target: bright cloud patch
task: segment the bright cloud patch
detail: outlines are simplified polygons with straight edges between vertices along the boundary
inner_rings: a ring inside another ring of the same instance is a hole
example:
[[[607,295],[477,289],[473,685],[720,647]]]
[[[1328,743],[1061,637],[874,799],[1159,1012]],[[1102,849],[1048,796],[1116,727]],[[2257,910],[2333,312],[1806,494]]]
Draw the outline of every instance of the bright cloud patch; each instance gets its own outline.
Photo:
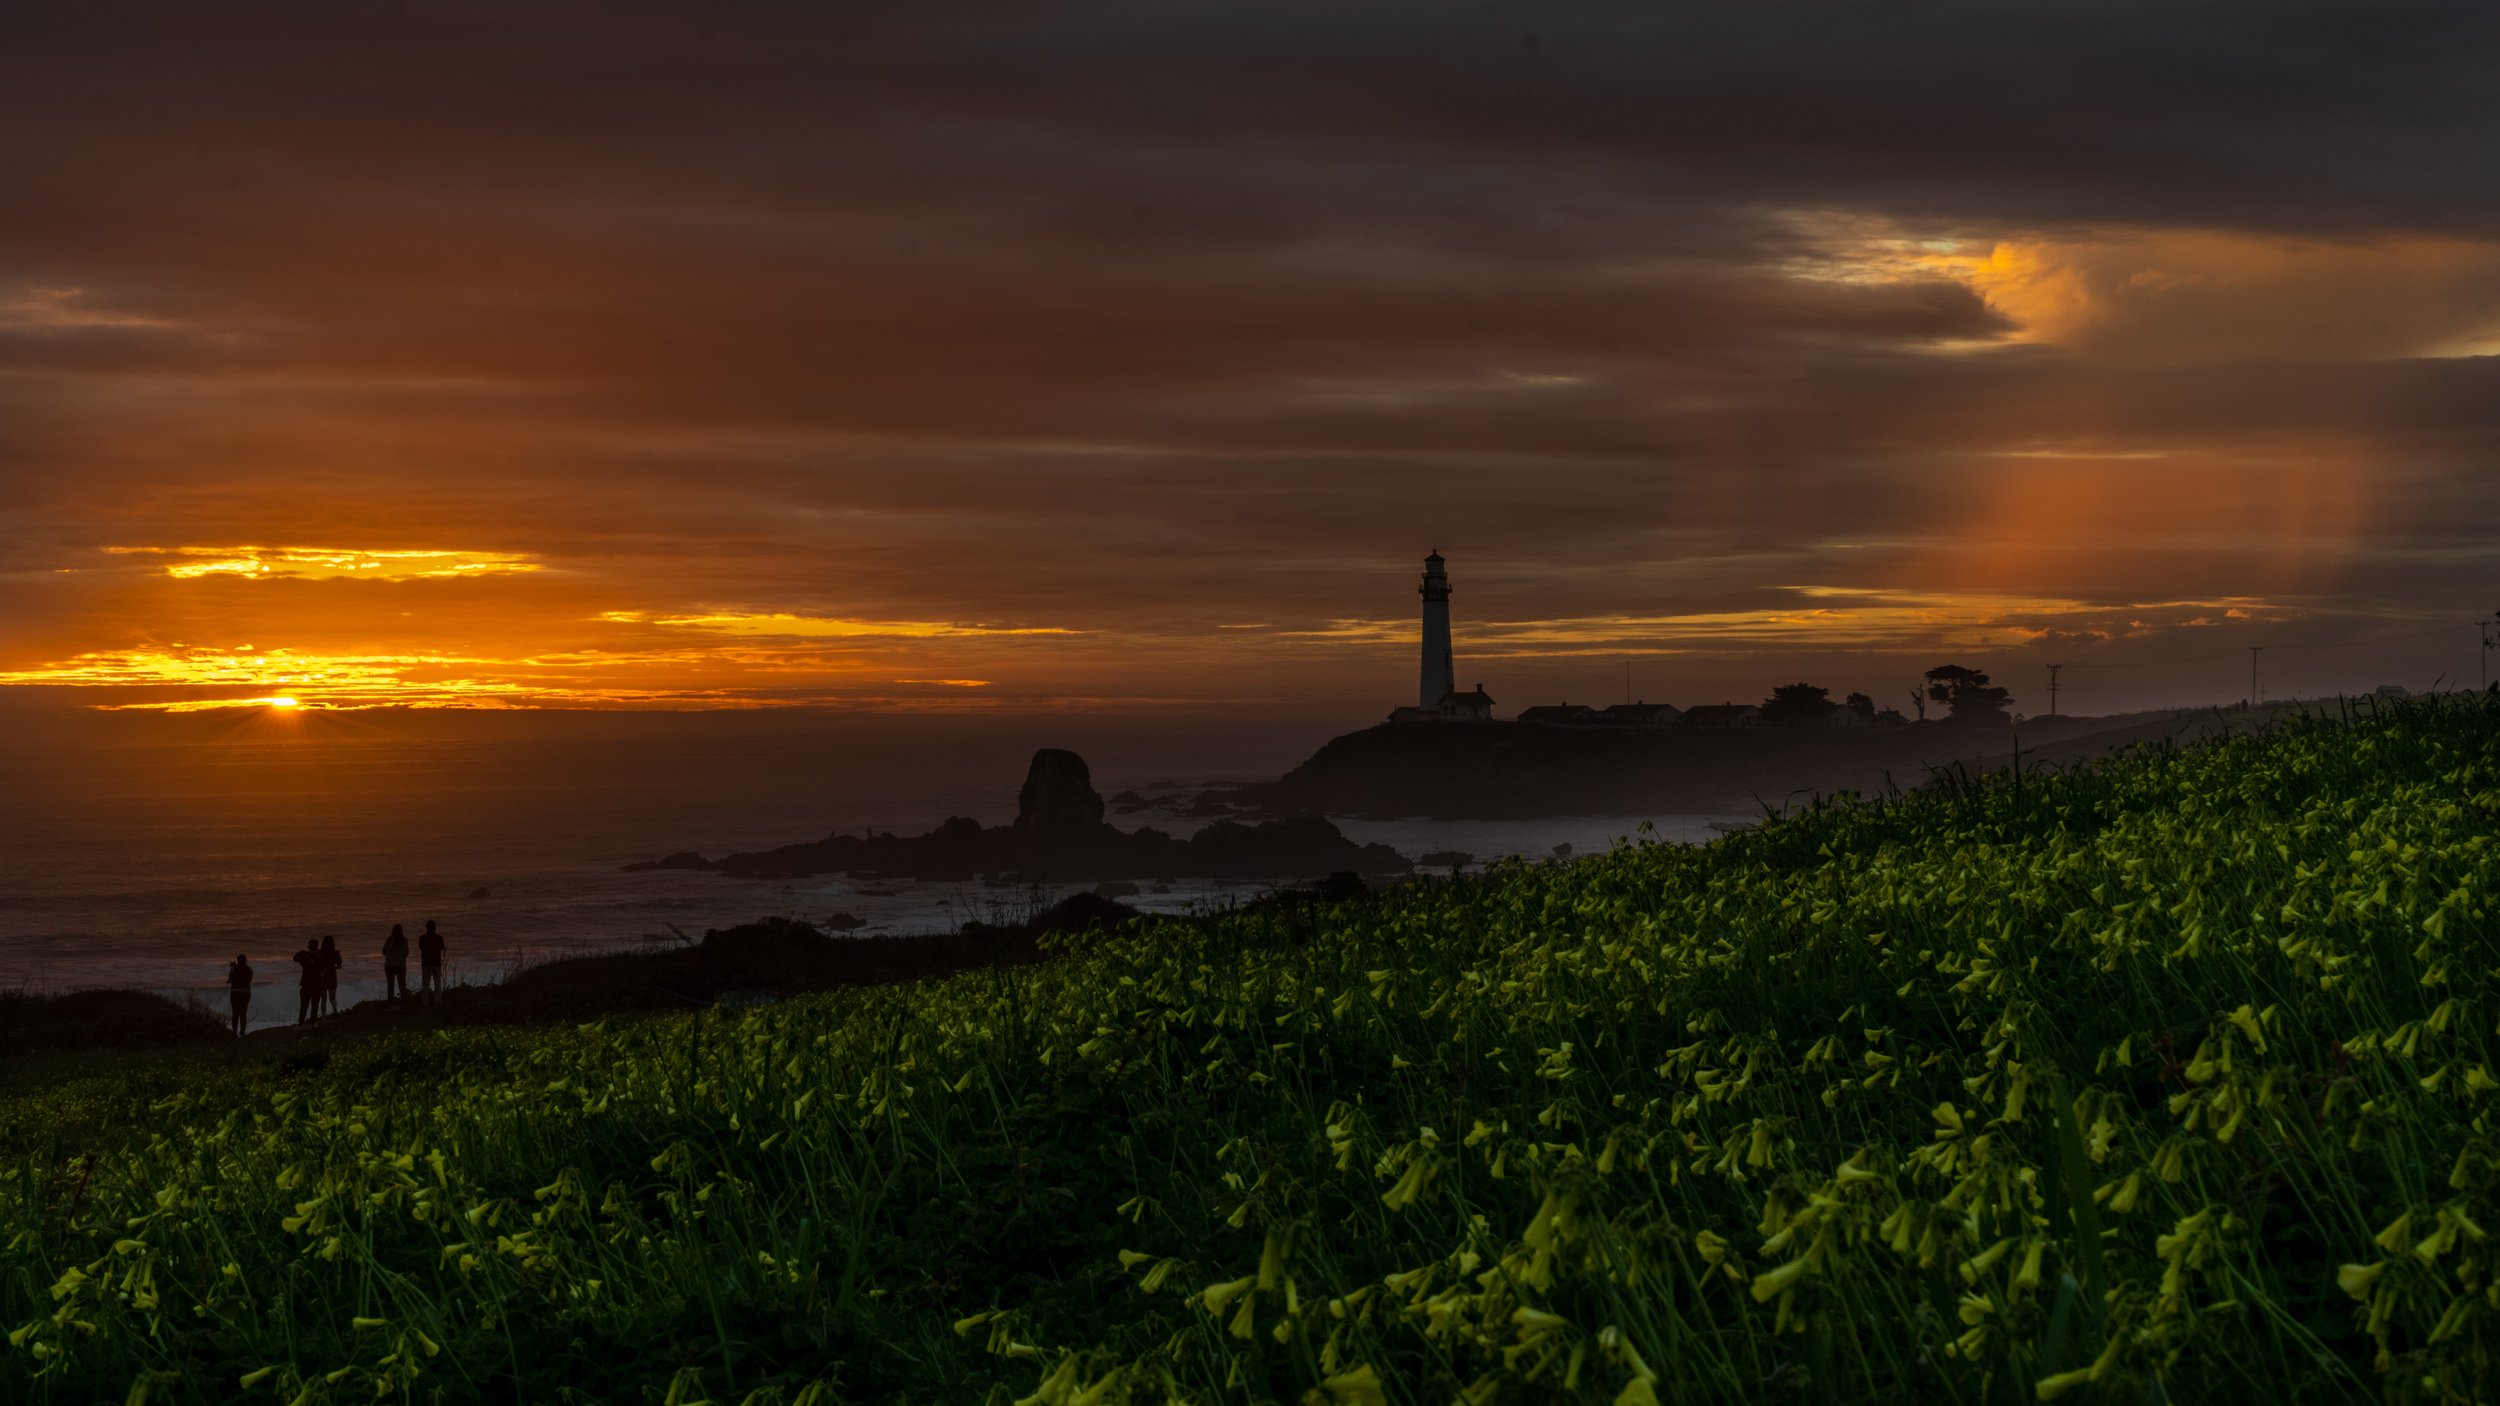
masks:
[[[2210,230],[2113,228],[2044,234],[1924,235],[1885,219],[1851,212],[1815,212],[1792,219],[1812,251],[1789,262],[1788,274],[1811,282],[1870,285],[1946,280],[1969,287],[2015,326],[2009,340],[2048,344],[2115,361],[2160,364],[2257,358],[2346,359],[2489,355],[2500,339],[2500,243],[2420,234],[2334,240]]]
[[[1789,643],[1801,648],[1895,651],[1928,647],[1953,648],[2028,642],[2053,636],[2097,635],[2112,638],[2207,626],[2220,621],[2280,621],[2297,613],[2253,598],[2107,603],[2054,597],[1979,593],[1917,593],[1835,586],[1783,587],[1798,600],[1794,606],[1759,610],[1470,622],[1468,656],[1479,658],[1521,658],[1662,653],[1708,653],[1767,643]],[[1342,620],[1317,630],[1288,632],[1289,637],[1394,647],[1412,642],[1415,626],[1408,620]]]
[[[166,558],[165,574],[178,579],[233,577],[252,579],[352,579],[383,580],[448,579],[538,571],[540,563],[530,554],[445,550],[375,550],[316,547],[184,547],[106,547],[112,555]]]
[[[1063,628],[1007,626],[960,622],[872,620],[777,613],[720,612],[695,615],[653,615],[632,610],[603,613],[600,619],[615,623],[641,624],[733,635],[782,638],[905,639],[1004,636],[1072,635],[1079,632]]]

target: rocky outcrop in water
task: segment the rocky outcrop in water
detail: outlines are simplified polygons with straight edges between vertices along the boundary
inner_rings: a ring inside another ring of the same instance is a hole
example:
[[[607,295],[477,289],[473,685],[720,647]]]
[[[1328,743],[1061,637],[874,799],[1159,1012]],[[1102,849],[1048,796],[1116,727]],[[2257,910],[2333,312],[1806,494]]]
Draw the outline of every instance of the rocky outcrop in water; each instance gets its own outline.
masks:
[[[1411,863],[1385,845],[1354,843],[1321,815],[1301,815],[1257,822],[1222,819],[1184,840],[1149,827],[1126,832],[1104,822],[1104,806],[1081,756],[1058,748],[1036,752],[1019,795],[1019,816],[1008,826],[987,827],[958,816],[917,837],[869,831],[708,860],[690,851],[627,866],[631,869],[700,868],[736,877],[790,878],[829,873],[869,874],[958,882],[989,874],[1036,882],[1204,879],[1234,880],[1301,879],[1346,872],[1377,875],[1411,873]]]
[[[710,870],[713,866],[712,862],[699,853],[691,851],[680,851],[657,860],[632,862],[622,866],[625,872],[643,872],[663,870]]]

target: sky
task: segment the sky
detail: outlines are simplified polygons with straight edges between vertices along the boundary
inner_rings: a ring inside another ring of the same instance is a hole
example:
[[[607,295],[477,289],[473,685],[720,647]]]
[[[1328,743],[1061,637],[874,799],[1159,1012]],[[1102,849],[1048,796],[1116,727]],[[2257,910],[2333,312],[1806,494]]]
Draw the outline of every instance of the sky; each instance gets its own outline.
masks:
[[[1460,675],[1501,702],[1754,699],[1799,678],[1902,705],[1927,666],[1985,666],[2032,712],[2059,662],[2068,713],[2241,698],[2255,657],[2267,696],[2476,680],[2500,586],[2500,11],[2479,4],[1403,4],[459,5],[322,3],[0,6],[0,707],[409,706],[1037,711],[1370,719],[1412,698],[1419,558],[1448,554]]]

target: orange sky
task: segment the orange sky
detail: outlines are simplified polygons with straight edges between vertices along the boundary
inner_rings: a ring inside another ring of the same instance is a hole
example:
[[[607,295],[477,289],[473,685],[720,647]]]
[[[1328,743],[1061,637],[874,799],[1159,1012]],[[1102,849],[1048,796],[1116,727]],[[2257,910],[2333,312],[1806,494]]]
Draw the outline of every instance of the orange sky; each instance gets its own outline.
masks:
[[[1462,675],[1512,706],[1635,692],[1682,702],[1756,697],[1795,677],[1895,700],[1948,657],[1994,668],[2033,707],[2043,663],[2066,662],[2069,710],[2238,698],[2255,644],[2284,692],[2473,678],[2494,586],[2500,267],[2485,21],[2426,11],[2408,44],[2331,11],[2214,22],[2099,6],[1975,9],[1956,20],[1740,9],[1570,18],[1535,8],[1138,6],[1072,24],[1020,8],[716,21],[669,8],[367,10],[73,12],[0,25],[0,704],[117,709],[293,697],[308,707],[838,707],[1376,715],[1412,687],[1413,571],[1432,545],[1451,555]]]

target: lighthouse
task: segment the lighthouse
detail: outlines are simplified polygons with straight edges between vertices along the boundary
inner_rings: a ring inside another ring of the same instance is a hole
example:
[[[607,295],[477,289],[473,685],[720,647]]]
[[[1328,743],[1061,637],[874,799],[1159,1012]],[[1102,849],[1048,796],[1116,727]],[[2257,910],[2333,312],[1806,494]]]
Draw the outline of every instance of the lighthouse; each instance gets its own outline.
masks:
[[[1422,605],[1421,662],[1418,708],[1437,710],[1445,699],[1456,690],[1449,610],[1450,584],[1444,570],[1444,558],[1435,550],[1425,560],[1420,589]]]
[[[1449,608],[1450,584],[1444,570],[1444,560],[1437,551],[1426,557],[1420,589],[1422,601],[1421,654],[1419,703],[1394,709],[1388,719],[1393,723],[1490,722],[1494,701],[1479,684],[1465,693],[1456,689]]]

